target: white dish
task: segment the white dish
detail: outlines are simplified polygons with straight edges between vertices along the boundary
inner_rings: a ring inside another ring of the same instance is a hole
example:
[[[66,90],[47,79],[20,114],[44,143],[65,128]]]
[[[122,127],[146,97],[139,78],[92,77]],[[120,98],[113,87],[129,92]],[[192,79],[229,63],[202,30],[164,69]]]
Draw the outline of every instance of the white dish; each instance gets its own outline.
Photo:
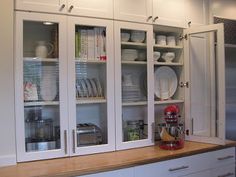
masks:
[[[157,45],[166,45],[166,36],[164,35],[157,35],[156,37],[156,41]]]
[[[167,52],[163,53],[161,58],[165,60],[165,62],[169,63],[173,61],[175,58],[175,53],[173,52]]]
[[[96,94],[100,97],[102,97],[102,88],[100,83],[98,79],[97,78],[93,78],[93,79],[96,84],[96,86],[98,94]]]
[[[174,70],[171,68],[167,66],[162,66],[155,70],[155,74],[154,72],[155,77],[155,81],[154,85],[155,91],[155,96],[159,98],[164,100],[167,99],[171,98],[175,93],[177,88],[177,82],[178,84],[177,77],[177,76]]]
[[[133,61],[138,58],[138,50],[134,49],[122,49],[121,54],[121,56],[122,60],[131,61]]]
[[[122,42],[126,42],[129,41],[130,37],[130,33],[126,32],[122,32],[121,35],[121,40]]]
[[[88,96],[91,97],[93,96],[92,86],[91,85],[88,78],[86,79],[84,79],[87,87],[88,92]]]
[[[92,87],[93,92],[93,96],[96,97],[98,96],[98,93],[96,85],[93,79],[89,79],[90,82]]]
[[[176,40],[175,36],[167,36],[166,39],[168,47],[169,46],[176,46]]]
[[[84,97],[88,97],[88,90],[86,86],[85,80],[83,79],[81,79],[80,81],[82,88],[82,92],[83,90],[82,94]]]
[[[146,32],[142,31],[135,30],[131,32],[131,41],[134,42],[143,43],[145,39],[145,33]]]

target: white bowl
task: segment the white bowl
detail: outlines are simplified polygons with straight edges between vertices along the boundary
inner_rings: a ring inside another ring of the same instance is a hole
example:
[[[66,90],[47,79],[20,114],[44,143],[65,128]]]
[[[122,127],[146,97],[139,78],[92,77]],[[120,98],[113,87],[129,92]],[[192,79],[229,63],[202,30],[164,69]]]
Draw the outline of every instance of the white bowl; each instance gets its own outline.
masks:
[[[162,59],[166,60],[164,61],[167,62],[172,62],[175,58],[175,53],[173,52],[167,52],[162,54]]]
[[[143,31],[132,31],[131,34],[131,41],[134,42],[143,43],[145,39],[145,32]]]
[[[153,53],[153,57],[154,61],[158,61],[161,55],[161,53],[157,51],[154,51]]]
[[[146,61],[146,52],[144,51],[139,51],[138,54],[138,58],[135,60],[140,61]]]
[[[121,40],[122,42],[126,42],[129,41],[130,37],[130,33],[124,32],[122,32],[121,35]]]
[[[170,46],[176,46],[176,40],[175,36],[167,36],[166,41],[167,41],[167,45]]]
[[[164,35],[157,35],[156,37],[156,41],[157,45],[166,45],[166,36]]]

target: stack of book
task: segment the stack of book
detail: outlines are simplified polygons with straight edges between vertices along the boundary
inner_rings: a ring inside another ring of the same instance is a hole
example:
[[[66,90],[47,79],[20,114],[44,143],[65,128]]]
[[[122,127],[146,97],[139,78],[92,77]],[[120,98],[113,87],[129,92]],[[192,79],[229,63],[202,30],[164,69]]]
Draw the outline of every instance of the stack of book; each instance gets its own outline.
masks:
[[[106,61],[106,33],[105,28],[100,28],[94,27],[96,28],[88,29],[78,29],[75,34],[75,55],[76,59],[85,61],[89,60],[100,61]]]

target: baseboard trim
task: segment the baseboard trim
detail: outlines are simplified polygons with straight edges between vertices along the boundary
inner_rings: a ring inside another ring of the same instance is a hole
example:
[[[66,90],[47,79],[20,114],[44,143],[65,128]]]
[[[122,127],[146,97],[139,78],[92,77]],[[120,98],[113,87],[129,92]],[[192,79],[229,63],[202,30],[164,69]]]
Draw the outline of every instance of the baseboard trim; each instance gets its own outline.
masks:
[[[14,165],[16,165],[16,155],[3,155],[5,156],[0,156],[0,167]]]

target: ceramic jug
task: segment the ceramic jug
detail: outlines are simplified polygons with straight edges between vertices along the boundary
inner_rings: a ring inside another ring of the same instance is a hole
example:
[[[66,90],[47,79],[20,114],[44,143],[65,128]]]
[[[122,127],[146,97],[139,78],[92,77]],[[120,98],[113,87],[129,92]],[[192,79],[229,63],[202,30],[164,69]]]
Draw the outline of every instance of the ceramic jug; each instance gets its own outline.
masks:
[[[51,55],[54,49],[53,45],[51,43],[44,41],[37,41],[37,44],[35,50],[35,56],[38,57],[42,58],[46,58],[50,55]]]

